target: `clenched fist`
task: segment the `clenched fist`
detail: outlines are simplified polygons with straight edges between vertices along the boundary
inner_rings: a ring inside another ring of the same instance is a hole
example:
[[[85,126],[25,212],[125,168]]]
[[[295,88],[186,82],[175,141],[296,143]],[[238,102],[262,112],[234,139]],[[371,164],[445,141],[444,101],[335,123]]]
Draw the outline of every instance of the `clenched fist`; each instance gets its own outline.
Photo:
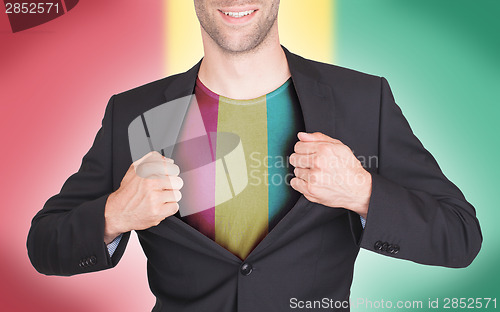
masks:
[[[129,168],[121,182],[120,187],[108,197],[105,208],[105,223],[104,240],[107,245],[120,234],[133,230],[143,230],[158,225],[161,221],[177,212],[179,208],[178,202],[181,198],[180,188],[183,186],[183,182],[179,175],[180,171],[178,166],[174,164],[173,160],[165,157],[155,151],[149,153],[133,163]]]
[[[319,132],[311,133],[299,132],[298,137],[300,141],[295,144],[294,152],[290,157],[290,164],[295,167],[294,171],[295,177],[290,182],[291,186],[305,196],[308,200],[331,207],[342,207],[354,211],[366,219],[371,193],[372,183],[371,174],[364,169],[349,147],[339,141]]]

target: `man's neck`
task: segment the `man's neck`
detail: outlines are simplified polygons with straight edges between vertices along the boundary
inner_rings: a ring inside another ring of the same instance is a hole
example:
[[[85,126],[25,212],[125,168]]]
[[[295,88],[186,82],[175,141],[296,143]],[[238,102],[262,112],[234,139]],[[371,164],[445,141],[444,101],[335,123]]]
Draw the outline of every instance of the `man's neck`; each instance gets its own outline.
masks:
[[[259,97],[268,93],[276,89],[280,86],[290,77],[290,73],[285,53],[281,47],[279,40],[277,36],[268,38],[257,48],[250,52],[239,54],[229,53],[225,51],[208,39],[204,41],[204,47],[205,55],[202,61],[198,75],[203,84],[212,91],[223,96],[234,99],[251,99]]]

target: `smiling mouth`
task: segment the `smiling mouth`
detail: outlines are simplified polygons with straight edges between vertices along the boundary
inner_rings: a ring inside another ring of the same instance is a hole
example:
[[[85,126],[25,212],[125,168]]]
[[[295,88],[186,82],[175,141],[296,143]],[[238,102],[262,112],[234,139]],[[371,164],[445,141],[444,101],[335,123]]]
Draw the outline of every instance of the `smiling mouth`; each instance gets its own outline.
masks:
[[[256,11],[257,10],[246,10],[248,11],[236,12],[230,12],[220,11],[227,16],[229,16],[235,18],[241,18],[250,15]]]

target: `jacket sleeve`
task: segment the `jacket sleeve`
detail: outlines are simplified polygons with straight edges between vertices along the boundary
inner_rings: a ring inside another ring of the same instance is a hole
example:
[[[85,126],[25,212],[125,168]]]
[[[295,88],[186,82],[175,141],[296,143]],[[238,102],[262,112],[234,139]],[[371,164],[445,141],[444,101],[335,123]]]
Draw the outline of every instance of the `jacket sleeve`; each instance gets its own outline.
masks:
[[[84,157],[78,172],[69,177],[58,194],[50,198],[35,216],[32,221],[27,240],[28,255],[32,264],[38,272],[48,275],[71,275],[111,268],[115,266],[123,254],[130,233],[124,234],[117,249],[111,259],[104,242],[104,209],[108,196],[113,190],[112,165],[112,120],[114,97],[108,103],[101,127],[96,135],[93,145]]]
[[[482,236],[474,207],[468,203],[459,189],[444,176],[436,161],[415,136],[400,109],[396,104],[387,81],[381,77],[381,92],[379,138],[378,170],[372,173],[372,192],[364,231],[357,225],[360,247],[393,257],[410,260],[418,263],[451,267],[466,267],[472,262],[481,248]],[[351,222],[355,219],[351,215]]]

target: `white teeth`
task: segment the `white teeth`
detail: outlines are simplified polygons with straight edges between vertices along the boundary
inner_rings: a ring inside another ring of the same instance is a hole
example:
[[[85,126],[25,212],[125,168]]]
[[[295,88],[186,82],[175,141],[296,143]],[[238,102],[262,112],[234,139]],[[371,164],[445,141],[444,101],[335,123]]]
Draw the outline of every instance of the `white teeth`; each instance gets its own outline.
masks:
[[[254,10],[247,10],[249,11],[237,12],[223,12],[225,15],[230,16],[236,18],[240,18],[251,14],[256,11]]]

